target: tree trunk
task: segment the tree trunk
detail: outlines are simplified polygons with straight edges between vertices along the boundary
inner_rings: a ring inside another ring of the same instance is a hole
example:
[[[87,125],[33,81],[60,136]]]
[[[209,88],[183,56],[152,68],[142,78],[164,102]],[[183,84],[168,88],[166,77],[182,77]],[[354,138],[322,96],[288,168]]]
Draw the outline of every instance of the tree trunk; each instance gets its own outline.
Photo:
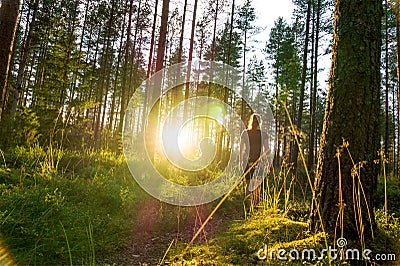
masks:
[[[193,58],[194,42],[196,23],[196,19],[198,0],[195,0],[193,10],[192,18],[191,33],[188,58],[188,64],[186,77],[187,81],[190,79],[191,73],[191,67]],[[185,100],[189,99],[189,90],[190,84],[186,81],[184,95]],[[188,115],[187,101],[186,100],[184,103],[183,117],[184,115],[184,121],[187,119]]]
[[[397,91],[397,101],[398,106],[397,110],[398,126],[398,140],[397,138],[398,162],[397,173],[399,185],[400,183],[400,10],[398,10],[399,6],[399,2],[400,1],[396,0],[396,9],[397,7],[396,14],[396,42],[397,62],[397,77],[398,81],[397,86],[398,84]]]
[[[127,73],[129,57],[129,51],[131,40],[130,42],[131,35],[132,18],[133,4],[133,0],[130,0],[129,9],[128,24],[126,37],[125,52],[124,59],[123,76],[121,88],[121,92],[120,109],[119,119],[118,132],[122,132],[123,123],[125,111],[126,94],[127,86],[126,87],[127,79]]]
[[[120,44],[118,49],[118,53],[115,73],[113,90],[111,107],[110,111],[109,126],[109,130],[113,132],[114,126],[113,127],[114,122],[114,118],[116,101],[116,94],[118,86],[118,79],[120,72],[120,68],[122,57],[123,43],[123,39],[124,35],[123,33],[125,30],[125,26],[126,12],[124,12],[124,16],[122,22],[122,27],[120,39]],[[128,5],[128,0],[126,0],[124,7],[125,10]]]
[[[31,41],[37,13],[38,10],[39,0],[35,0],[33,13],[31,21],[29,24],[29,30],[26,38],[23,45],[21,59],[19,65],[19,66],[16,85],[14,93],[14,97],[11,112],[11,120],[14,120],[16,111],[18,106],[18,103],[20,99],[20,95],[22,91],[22,83],[25,72],[26,64],[27,59],[29,55],[31,47]]]
[[[385,121],[384,142],[384,154],[386,158],[389,158],[389,103],[389,50],[389,44],[388,19],[387,0],[385,0]],[[383,161],[383,166],[385,169],[385,173],[388,174],[388,163],[384,162]]]
[[[247,30],[245,29],[243,33],[244,34],[243,49],[243,61],[242,86],[241,97],[242,95],[241,104],[241,118],[244,123],[246,123],[245,104],[245,88],[246,82],[245,84],[246,68],[246,55],[247,37]]]
[[[155,35],[157,20],[158,0],[155,0],[155,4],[153,20],[152,30],[150,46],[149,53],[147,69],[146,77],[146,81],[147,81],[151,74],[152,70],[153,60],[153,56],[155,39]],[[145,92],[145,96],[143,109],[142,122],[143,128],[146,122],[146,118],[145,114],[147,113],[147,101],[149,96],[149,92],[147,89]]]
[[[232,44],[233,36],[233,29],[235,5],[235,0],[232,0],[231,15],[230,20],[229,37],[228,51],[227,58],[227,64],[230,65],[231,63]]]
[[[397,141],[396,134],[396,130],[395,126],[394,126],[392,130],[393,134],[392,144],[393,150],[392,148],[393,166],[393,175],[396,175],[397,171],[397,158],[396,139]],[[397,125],[396,124],[396,99],[395,88],[392,83],[392,117],[393,125]]]
[[[355,1],[351,0],[335,0],[335,16],[334,37],[332,49],[333,53],[323,130],[320,142],[319,159],[315,181],[315,191],[313,197],[310,229],[314,231],[322,228],[335,237],[344,237],[349,240],[359,241],[363,245],[365,239],[370,239],[372,235],[371,229],[375,226],[373,207],[373,198],[376,187],[379,166],[373,163],[378,157],[379,142],[380,88],[380,62],[382,38],[381,33],[382,1],[374,0]],[[320,222],[320,218],[323,223],[323,228]]]
[[[306,24],[305,37],[305,41],[303,55],[302,70],[301,83],[300,92],[299,105],[297,117],[295,124],[298,130],[301,131],[302,125],[302,121],[303,107],[304,101],[305,89],[307,70],[307,59],[309,39],[310,20],[311,16],[311,0],[308,0],[307,7]],[[293,172],[296,173],[297,167],[297,161],[298,157],[299,149],[298,145],[295,143],[293,143],[293,155],[292,159],[293,167]]]
[[[102,104],[104,94],[107,96],[107,92],[104,93],[106,81],[108,77],[107,73],[109,61],[109,55],[111,36],[112,28],[114,17],[114,9],[115,1],[111,1],[111,8],[110,17],[108,21],[107,32],[107,37],[105,50],[103,54],[104,62],[103,67],[103,71],[101,79],[101,85],[97,97],[97,102],[99,103],[98,107],[98,111],[96,115],[96,121],[94,129],[94,140],[98,148],[100,148],[101,142],[101,131],[102,127],[101,118],[102,108],[106,109],[106,101]]]
[[[310,69],[309,92],[309,108],[310,112],[309,125],[310,131],[308,134],[308,147],[307,168],[309,173],[312,174],[313,162],[312,164],[313,159],[312,158],[314,153],[313,152],[313,140],[311,139],[312,133],[312,124],[313,118],[312,116],[313,102],[312,102],[314,90],[314,67],[315,43],[316,21],[316,8],[314,4],[313,3],[312,13],[312,17],[311,44],[311,54],[310,63],[311,61]]]
[[[196,22],[196,18],[197,10],[198,0],[195,0],[193,9],[192,24],[191,33],[190,42],[189,53],[188,60],[189,62],[192,61],[193,57],[194,41],[195,34]],[[186,94],[185,95],[186,97]]]
[[[137,53],[136,52],[136,47],[138,40],[139,27],[140,19],[141,8],[142,0],[139,0],[136,19],[134,36],[133,41],[132,53],[131,60],[130,68],[129,81],[127,97],[126,102],[126,107],[132,94],[133,78],[134,74],[137,74],[134,66]]]
[[[161,19],[160,32],[158,43],[157,52],[156,67],[155,71],[157,72],[164,68],[164,57],[165,53],[166,41],[167,32],[168,22],[169,4],[170,0],[163,0],[163,6]]]
[[[166,40],[168,24],[168,20],[169,6],[170,0],[163,0],[161,21],[159,37],[157,50],[156,67],[156,72],[162,70],[164,66],[164,58],[165,54]],[[155,159],[156,147],[156,139],[158,135],[158,125],[159,119],[158,115],[159,111],[159,100],[150,112],[148,119],[147,129],[149,144],[148,154],[150,159],[153,160]],[[152,88],[152,91],[147,91],[148,95],[152,97],[153,99],[159,95],[161,90],[161,81],[157,81],[159,82],[152,87],[146,88],[148,89]],[[146,108],[152,108],[150,106]]]
[[[3,0],[0,9],[0,29],[1,27],[0,36],[0,122],[2,117],[2,112],[5,107],[4,105],[6,101],[6,89],[8,80],[8,76],[12,51],[19,13],[20,0]]]
[[[196,24],[196,18],[197,10],[198,0],[195,0],[193,9],[192,24],[191,32],[190,43],[188,59],[189,64],[188,66],[187,77],[189,78],[191,74],[191,62],[193,58],[194,41]],[[185,84],[185,99],[188,99],[189,97],[189,84]],[[184,117],[186,117],[187,109],[185,103],[184,108]]]
[[[320,24],[320,20],[321,0],[317,0],[316,15],[315,32],[314,55],[314,68],[313,75],[314,75],[313,79],[314,83],[310,101],[310,126],[309,147],[308,168],[310,173],[312,174],[314,166],[315,160],[315,140],[316,118],[315,116],[316,112],[316,98],[318,83],[318,61],[319,53],[318,55],[319,47],[319,38]]]
[[[184,5],[183,13],[182,17],[181,30],[179,42],[178,53],[177,63],[181,63],[182,59],[183,48],[184,30],[185,26],[186,18],[187,2],[189,1],[185,0]]]

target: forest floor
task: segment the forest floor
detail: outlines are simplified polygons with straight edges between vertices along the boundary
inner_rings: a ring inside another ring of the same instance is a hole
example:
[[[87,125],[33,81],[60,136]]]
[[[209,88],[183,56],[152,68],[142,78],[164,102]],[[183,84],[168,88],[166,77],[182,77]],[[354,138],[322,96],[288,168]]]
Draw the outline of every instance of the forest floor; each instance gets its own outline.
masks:
[[[114,263],[118,265],[156,265],[162,262],[164,257],[164,263],[171,262],[168,248],[171,245],[172,250],[184,244],[189,242],[205,220],[212,209],[213,205],[209,204],[195,207],[180,207],[163,204],[152,198],[148,198],[140,205],[134,219],[130,244],[119,257],[114,257]],[[241,208],[237,209],[231,202],[223,206],[205,226],[195,243],[207,242],[210,239],[218,232],[222,231],[234,220],[243,219],[243,212]]]
[[[213,203],[201,207],[183,208],[163,204],[151,198],[144,201],[138,209],[132,232],[131,243],[118,259],[114,260],[115,265],[329,265],[343,265],[343,261],[334,260],[330,262],[326,257],[319,260],[306,260],[298,259],[286,261],[276,260],[276,253],[273,258],[259,259],[259,250],[267,247],[271,250],[277,250],[282,248],[287,250],[296,249],[300,251],[307,249],[315,249],[318,255],[328,245],[332,244],[333,240],[323,233],[315,234],[309,234],[307,221],[309,212],[309,206],[306,202],[290,201],[286,207],[286,211],[266,205],[265,201],[251,215],[246,217],[240,207],[241,201],[240,194],[236,194],[223,204],[206,226],[204,230],[187,250],[188,244],[200,226],[200,220],[204,221],[213,208]],[[395,253],[398,259],[400,252],[400,228],[399,219],[391,215],[390,222],[385,224],[383,212],[377,211],[376,215],[379,227],[377,244],[373,247],[375,251],[387,254]],[[398,260],[374,265],[398,265]],[[357,245],[355,242],[348,245]]]
[[[220,207],[192,245],[187,249],[189,242],[219,201],[195,207],[180,207],[163,203],[150,197],[135,183],[126,166],[123,156],[108,152],[71,152],[34,146],[30,147],[16,147],[0,155],[0,265],[156,265],[160,264],[187,265],[279,265],[279,261],[268,262],[257,259],[257,252],[266,244],[273,249],[298,247],[321,249],[326,245],[324,234],[310,235],[307,230],[309,207],[308,201],[298,196],[288,183],[278,182],[262,202],[262,206],[250,217],[245,217],[243,209],[244,184],[239,185]],[[378,242],[374,245],[383,251],[400,253],[400,188],[396,181],[387,185],[387,196],[390,213],[387,218],[379,205],[375,212],[380,232]],[[376,202],[384,202],[384,186],[380,185]],[[316,263],[295,261],[293,265],[313,265]]]

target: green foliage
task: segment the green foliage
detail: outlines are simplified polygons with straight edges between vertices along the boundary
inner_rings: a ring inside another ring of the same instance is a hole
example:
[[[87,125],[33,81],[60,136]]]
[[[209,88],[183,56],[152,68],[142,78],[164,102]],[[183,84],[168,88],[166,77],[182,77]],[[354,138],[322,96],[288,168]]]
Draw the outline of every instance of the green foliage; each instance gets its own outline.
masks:
[[[397,181],[392,178],[388,178],[387,189],[387,195],[388,209],[389,213],[394,213],[395,217],[400,217],[400,205],[399,207],[400,199],[400,187]],[[383,208],[384,203],[385,201],[384,184],[380,182],[378,185],[378,188],[375,196],[376,198],[377,208]]]
[[[271,64],[275,81],[275,84],[281,87],[286,86],[291,91],[296,90],[299,84],[301,74],[300,67],[300,59],[298,55],[298,49],[295,43],[295,37],[293,28],[287,24],[282,17],[279,17],[271,30],[269,39],[266,45],[266,49],[264,51],[268,59],[271,60]]]
[[[33,110],[29,108],[21,107],[18,111],[15,121],[11,121],[7,120],[1,122],[2,126],[4,125],[3,129],[0,131],[1,137],[0,144],[4,147],[9,147],[19,145],[24,145],[29,146],[37,144],[40,136],[40,125],[39,118]]]
[[[395,214],[385,214],[384,210],[382,209],[377,209],[375,212],[375,218],[379,229],[383,230],[386,233],[390,236],[400,241],[400,218],[396,217]]]
[[[57,150],[46,150],[38,146],[28,148],[16,148],[5,154],[5,164],[0,164],[0,192],[2,200],[0,204],[0,233],[2,237],[1,241],[6,246],[14,261],[22,265],[31,264],[43,265],[68,264],[72,260],[73,264],[89,264],[94,265],[106,257],[114,254],[126,246],[129,240],[126,236],[131,231],[131,220],[134,203],[139,199],[142,192],[130,180],[124,178],[128,172],[121,156],[106,152],[92,153],[64,152]],[[52,163],[49,158],[54,158]]]
[[[224,28],[217,33],[217,37],[216,39],[214,60],[228,64],[234,67],[239,67],[240,63],[239,61],[242,55],[242,52],[240,35],[237,31],[233,30],[232,33],[232,37],[231,42],[229,37],[230,33],[230,23],[227,21],[224,26]],[[208,61],[211,57],[212,52],[211,49],[206,52],[205,57]],[[229,61],[228,59],[228,51],[230,51]]]
[[[256,18],[255,9],[252,5],[251,0],[246,0],[246,2],[239,8],[238,17],[236,21],[238,29],[242,30],[244,32],[250,31],[255,29],[255,28],[252,24],[252,22],[254,22]]]
[[[387,215],[383,209],[377,209],[374,211],[377,228],[374,234],[375,234],[374,240],[370,243],[368,245],[369,248],[374,250],[375,253],[386,254],[396,254],[396,258],[398,258],[400,253],[400,221],[398,217],[393,213],[388,213]]]
[[[301,78],[301,62],[298,49],[295,40],[295,25],[288,25],[286,21],[280,16],[275,22],[274,26],[271,30],[269,39],[264,50],[266,56],[272,69],[272,73],[274,81],[270,86],[275,89],[274,98],[275,101],[274,106],[277,121],[283,121],[287,119],[281,103],[285,103],[289,106],[291,115],[293,118],[297,113],[297,102]]]

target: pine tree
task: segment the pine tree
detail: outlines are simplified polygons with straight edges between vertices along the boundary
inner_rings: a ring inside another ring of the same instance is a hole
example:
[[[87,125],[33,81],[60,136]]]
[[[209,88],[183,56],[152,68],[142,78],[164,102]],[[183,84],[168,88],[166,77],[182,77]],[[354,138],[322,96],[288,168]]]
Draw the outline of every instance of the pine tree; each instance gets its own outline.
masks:
[[[0,29],[1,27],[0,36],[0,122],[2,118],[2,112],[5,106],[6,98],[6,93],[7,81],[10,67],[10,63],[15,34],[17,26],[18,18],[19,14],[20,0],[3,0],[1,4],[0,11]]]
[[[271,30],[269,40],[264,51],[271,67],[272,74],[274,81],[273,87],[275,87],[275,103],[274,107],[275,119],[275,133],[277,134],[275,137],[277,147],[275,151],[275,166],[279,165],[281,151],[285,160],[289,159],[288,157],[288,148],[286,136],[281,130],[281,128],[285,129],[289,126],[285,112],[282,108],[280,101],[285,100],[293,118],[295,114],[300,77],[301,79],[300,61],[297,48],[295,44],[295,32],[293,29],[294,26],[290,26],[280,17],[275,22],[274,26]]]
[[[380,135],[379,129],[380,103],[380,57],[382,40],[381,32],[382,0],[364,0],[362,5],[350,0],[336,0],[335,7],[335,23],[332,65],[330,75],[329,91],[325,113],[324,126],[320,144],[319,159],[315,181],[315,192],[312,204],[311,230],[321,229],[320,219],[322,220],[324,230],[338,237],[344,237],[349,240],[360,241],[362,247],[366,239],[370,239],[375,222],[373,213],[374,203],[373,199],[377,181],[378,167],[374,162],[377,158],[378,154]]]

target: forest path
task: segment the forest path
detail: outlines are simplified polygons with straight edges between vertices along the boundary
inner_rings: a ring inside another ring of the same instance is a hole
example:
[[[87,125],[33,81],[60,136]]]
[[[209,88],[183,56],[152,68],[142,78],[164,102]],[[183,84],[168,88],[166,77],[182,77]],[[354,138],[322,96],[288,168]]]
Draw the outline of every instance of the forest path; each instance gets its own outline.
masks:
[[[135,220],[133,224],[131,239],[131,244],[113,261],[117,265],[156,265],[160,262],[172,241],[173,241],[172,248],[177,244],[188,243],[212,210],[211,204],[194,207],[185,207],[173,206],[162,203],[155,199],[151,198],[146,198],[138,208],[137,213],[133,215]],[[198,237],[196,241],[206,241],[210,239],[215,232],[223,230],[233,219],[243,219],[243,213],[241,209],[236,207],[231,204],[227,204],[230,206],[223,206],[207,224]]]

